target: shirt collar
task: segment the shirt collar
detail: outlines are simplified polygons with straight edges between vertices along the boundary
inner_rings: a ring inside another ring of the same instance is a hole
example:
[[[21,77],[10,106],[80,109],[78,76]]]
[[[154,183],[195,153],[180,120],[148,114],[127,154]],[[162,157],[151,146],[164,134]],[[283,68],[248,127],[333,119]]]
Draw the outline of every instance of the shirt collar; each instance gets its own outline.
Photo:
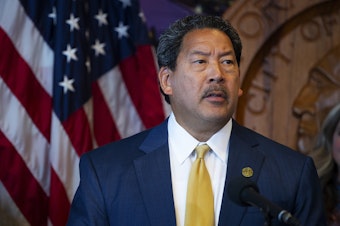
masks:
[[[168,124],[168,131],[170,151],[173,151],[176,159],[181,164],[190,156],[192,152],[195,148],[200,142],[193,137],[182,127],[178,124],[173,113],[171,113],[169,117]],[[220,130],[216,133],[206,142],[214,152],[223,162],[227,163],[227,153],[229,149],[229,140],[231,132],[232,124],[232,120],[228,120],[230,121]]]
[[[232,120],[230,119],[227,124],[223,127],[216,133],[206,142],[218,157],[219,158],[226,164],[227,164],[227,158],[229,150],[229,143],[232,125]]]

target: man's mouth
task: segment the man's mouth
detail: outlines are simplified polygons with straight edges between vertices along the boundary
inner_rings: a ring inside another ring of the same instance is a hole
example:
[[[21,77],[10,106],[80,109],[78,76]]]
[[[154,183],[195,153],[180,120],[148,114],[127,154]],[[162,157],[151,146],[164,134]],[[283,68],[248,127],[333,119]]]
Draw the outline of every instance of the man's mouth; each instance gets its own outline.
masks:
[[[220,87],[212,87],[205,91],[204,96],[203,94],[203,98],[215,97],[227,99],[228,96],[226,90],[224,88]]]
[[[226,96],[224,93],[220,92],[209,92],[211,93],[207,93],[207,94],[203,96],[206,97],[220,97],[225,98]]]

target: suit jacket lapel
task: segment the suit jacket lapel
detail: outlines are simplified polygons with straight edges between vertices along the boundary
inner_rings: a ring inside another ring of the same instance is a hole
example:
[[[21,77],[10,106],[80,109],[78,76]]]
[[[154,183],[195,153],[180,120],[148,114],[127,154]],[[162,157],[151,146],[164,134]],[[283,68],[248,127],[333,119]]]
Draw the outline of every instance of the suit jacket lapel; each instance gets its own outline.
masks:
[[[150,221],[152,226],[176,226],[176,221],[172,191],[171,172],[170,168],[169,149],[168,147],[167,121],[152,130],[140,147],[147,154],[139,158],[134,161],[137,177]],[[259,143],[251,137],[248,130],[240,126],[234,121],[230,139],[228,163],[227,176],[225,184],[219,222],[219,226],[232,225],[240,225],[242,218],[245,213],[245,209],[235,204],[229,199],[227,189],[230,180],[236,177],[242,176],[242,169],[249,166],[253,171],[253,176],[250,178],[256,182],[259,175],[265,157],[258,149]]]
[[[231,225],[240,225],[242,218],[245,213],[245,209],[239,205],[235,204],[229,199],[227,190],[229,182],[234,178],[242,176],[242,171],[245,167],[249,167],[253,170],[253,174],[250,178],[256,182],[260,172],[264,159],[264,155],[258,151],[257,147],[259,146],[258,142],[250,136],[248,130],[241,127],[234,121],[233,124],[232,131],[230,139],[229,152],[228,163],[227,176],[225,184],[220,215],[219,224],[220,226],[228,224]]]
[[[175,226],[176,222],[172,189],[171,175],[169,154],[167,128],[167,121],[151,131],[143,143],[140,147],[147,154],[133,162],[135,165],[137,178],[140,186],[140,190],[143,197],[151,225],[157,226],[161,225],[168,226]]]

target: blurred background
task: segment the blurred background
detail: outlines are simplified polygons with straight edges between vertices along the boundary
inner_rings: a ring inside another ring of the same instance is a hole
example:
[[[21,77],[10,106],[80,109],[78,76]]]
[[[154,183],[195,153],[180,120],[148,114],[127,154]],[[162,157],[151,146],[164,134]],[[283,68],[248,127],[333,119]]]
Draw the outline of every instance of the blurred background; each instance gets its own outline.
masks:
[[[191,0],[158,0],[160,1],[152,0],[141,0],[140,3],[143,10],[147,19],[148,29],[157,37],[174,21],[182,17],[192,14],[200,14],[219,15],[223,15],[226,9],[231,5],[233,1],[229,0],[197,0],[199,1]]]
[[[243,44],[243,53],[240,66],[243,94],[239,101],[234,118],[241,124],[307,155],[312,153],[324,118],[333,106],[340,102],[340,1],[336,0],[237,0],[231,1],[223,0],[74,0],[0,0],[0,199],[0,225],[21,226],[65,225],[72,198],[79,183],[78,165],[81,154],[99,146],[118,140],[154,126],[163,121],[169,113],[169,107],[164,101],[159,91],[154,50],[159,36],[173,21],[190,14],[206,14],[220,16],[230,21],[240,34]]]

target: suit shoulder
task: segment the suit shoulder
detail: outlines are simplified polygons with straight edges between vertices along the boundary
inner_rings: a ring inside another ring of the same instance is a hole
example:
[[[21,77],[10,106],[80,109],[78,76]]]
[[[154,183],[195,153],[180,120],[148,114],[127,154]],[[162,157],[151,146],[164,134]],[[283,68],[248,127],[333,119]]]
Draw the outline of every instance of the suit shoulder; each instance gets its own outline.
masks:
[[[235,129],[235,131],[236,135],[240,137],[242,140],[247,142],[253,147],[258,147],[256,148],[267,155],[275,154],[276,156],[281,157],[290,157],[296,159],[303,159],[308,158],[307,156],[285,145],[278,142],[259,133],[244,126],[240,125],[236,122],[233,125],[233,129]]]
[[[147,151],[157,144],[161,139],[156,139],[160,136],[162,137],[163,141],[167,140],[167,136],[166,132],[167,124],[165,120],[164,122],[157,126],[143,131],[135,134],[126,138],[116,141],[107,144],[90,151],[81,157],[85,156],[94,162],[106,163],[112,165],[113,163],[122,164],[132,161],[140,156],[145,155]],[[152,143],[151,147],[145,148],[145,142]],[[156,133],[158,137],[154,138]]]
[[[103,164],[108,163],[107,164],[111,165],[124,162],[129,161],[143,154],[139,149],[140,145],[148,134],[150,130],[146,130],[126,138],[116,141],[107,144],[96,148],[82,155],[81,158],[89,158],[92,162],[97,163]]]

